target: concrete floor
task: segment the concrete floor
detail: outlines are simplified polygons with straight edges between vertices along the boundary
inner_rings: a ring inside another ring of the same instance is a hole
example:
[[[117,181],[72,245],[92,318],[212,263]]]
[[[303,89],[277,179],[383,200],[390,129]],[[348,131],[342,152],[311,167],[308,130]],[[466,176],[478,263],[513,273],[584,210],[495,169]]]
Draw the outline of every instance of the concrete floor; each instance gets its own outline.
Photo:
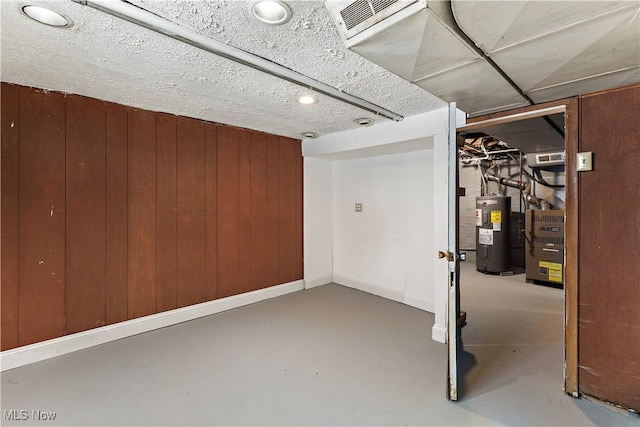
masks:
[[[445,399],[446,346],[430,340],[433,314],[338,285],[329,285],[296,293],[8,371],[1,375],[3,425],[385,425],[632,426],[640,426],[640,419],[565,395],[562,391],[562,290],[524,284],[524,275],[509,277],[486,276],[475,272],[472,263],[463,264],[462,303],[468,314],[468,324],[463,331],[465,368],[464,397],[456,404]],[[5,421],[6,410],[27,410],[29,421]],[[55,420],[34,422],[32,410],[56,412]]]

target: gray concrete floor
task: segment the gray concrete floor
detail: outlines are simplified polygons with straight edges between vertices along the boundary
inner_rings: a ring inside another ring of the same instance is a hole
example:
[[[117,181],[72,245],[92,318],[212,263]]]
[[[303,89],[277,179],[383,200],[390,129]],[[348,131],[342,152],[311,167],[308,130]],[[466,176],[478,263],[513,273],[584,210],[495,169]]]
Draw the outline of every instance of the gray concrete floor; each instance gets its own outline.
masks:
[[[470,262],[462,267],[462,304],[468,315],[468,325],[463,330],[465,370],[464,397],[456,404],[445,399],[446,347],[430,339],[433,314],[338,285],[329,285],[292,294],[8,371],[1,375],[2,411],[25,409],[31,419],[24,421],[2,421],[2,425],[441,425],[576,426],[595,425],[640,426],[639,418],[622,414],[584,400],[573,399],[562,392],[562,291],[523,283],[525,276],[499,277],[478,274]],[[34,422],[32,410],[54,411],[56,420]]]

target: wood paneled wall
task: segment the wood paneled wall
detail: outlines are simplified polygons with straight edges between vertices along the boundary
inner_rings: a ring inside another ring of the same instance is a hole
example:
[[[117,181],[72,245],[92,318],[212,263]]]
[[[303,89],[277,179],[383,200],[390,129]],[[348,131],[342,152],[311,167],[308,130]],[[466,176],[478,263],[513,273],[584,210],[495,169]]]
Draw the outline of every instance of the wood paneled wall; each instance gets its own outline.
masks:
[[[640,410],[640,189],[637,182],[640,160],[640,85],[580,97],[580,151],[593,151],[593,171],[579,173],[579,307],[579,388],[582,392],[627,408]]]
[[[98,100],[2,83],[1,245],[2,261],[2,350],[9,349],[126,320],[296,280],[302,279],[302,160],[299,140],[160,113],[138,110]]]

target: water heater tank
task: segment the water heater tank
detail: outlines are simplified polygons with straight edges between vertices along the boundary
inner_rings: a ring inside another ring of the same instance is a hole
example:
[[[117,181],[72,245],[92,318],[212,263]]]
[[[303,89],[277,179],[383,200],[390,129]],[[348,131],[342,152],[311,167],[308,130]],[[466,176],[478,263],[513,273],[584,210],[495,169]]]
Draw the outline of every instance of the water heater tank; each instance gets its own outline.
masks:
[[[506,196],[485,196],[476,198],[476,209],[475,213],[476,223],[476,266],[478,271],[488,273],[500,273],[510,270],[510,224],[511,198]]]

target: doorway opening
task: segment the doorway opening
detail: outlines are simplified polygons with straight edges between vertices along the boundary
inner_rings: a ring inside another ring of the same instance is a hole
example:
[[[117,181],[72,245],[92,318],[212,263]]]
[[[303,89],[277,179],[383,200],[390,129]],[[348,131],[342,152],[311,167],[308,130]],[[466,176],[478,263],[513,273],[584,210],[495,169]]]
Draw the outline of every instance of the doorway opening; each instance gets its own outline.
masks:
[[[505,381],[521,381],[524,392],[535,383],[539,386],[541,405],[549,392],[563,389],[568,393],[577,394],[577,286],[575,229],[577,225],[577,194],[574,159],[577,151],[577,100],[533,107],[477,119],[457,129],[458,147],[459,199],[458,233],[461,253],[466,253],[466,261],[460,264],[460,309],[467,326],[461,331],[465,347],[458,361],[464,376],[459,379],[458,387],[464,398],[478,396]]]

